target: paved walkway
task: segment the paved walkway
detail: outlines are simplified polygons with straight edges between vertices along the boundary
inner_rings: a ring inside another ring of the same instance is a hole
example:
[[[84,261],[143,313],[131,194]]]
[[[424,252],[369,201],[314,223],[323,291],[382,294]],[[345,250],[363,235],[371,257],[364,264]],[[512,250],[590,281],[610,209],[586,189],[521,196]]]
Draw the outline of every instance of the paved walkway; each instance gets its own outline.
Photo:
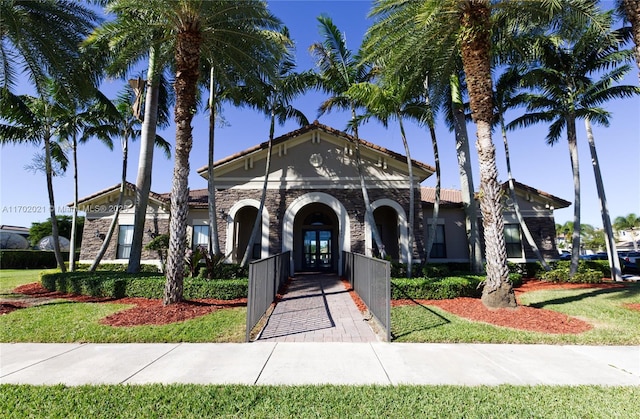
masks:
[[[286,293],[275,308],[258,338],[259,341],[274,342],[375,342],[380,340],[358,309],[350,295],[336,274],[298,274],[290,283]]]
[[[337,384],[356,385],[372,384],[389,385],[409,384],[490,385],[510,384],[517,385],[581,385],[640,386],[640,348],[636,346],[590,346],[390,343],[316,343],[255,342],[239,344],[228,343],[116,344],[34,344],[28,343],[0,344],[0,383],[44,385],[127,384],[171,383],[273,385]]]

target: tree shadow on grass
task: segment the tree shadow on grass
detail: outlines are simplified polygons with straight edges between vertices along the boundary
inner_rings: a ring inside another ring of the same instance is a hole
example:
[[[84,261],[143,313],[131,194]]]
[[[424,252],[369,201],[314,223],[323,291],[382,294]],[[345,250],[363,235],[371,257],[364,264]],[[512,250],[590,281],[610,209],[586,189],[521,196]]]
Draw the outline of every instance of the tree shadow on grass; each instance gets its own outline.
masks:
[[[410,330],[404,331],[401,333],[394,333],[393,328],[393,320],[392,323],[391,340],[393,341],[416,332],[425,331],[451,323],[451,321],[438,313],[428,306],[421,303],[417,300],[411,297],[401,289],[396,287],[399,293],[407,300],[411,301],[413,305],[417,306],[424,310],[425,318],[420,323],[421,327]]]
[[[529,307],[538,308],[543,308],[549,305],[557,305],[570,303],[601,295],[611,295],[611,298],[618,299],[632,298],[640,295],[640,284],[633,284],[633,286],[626,286],[623,288],[596,288],[589,292],[584,292],[574,295],[543,301],[536,303],[529,304]]]

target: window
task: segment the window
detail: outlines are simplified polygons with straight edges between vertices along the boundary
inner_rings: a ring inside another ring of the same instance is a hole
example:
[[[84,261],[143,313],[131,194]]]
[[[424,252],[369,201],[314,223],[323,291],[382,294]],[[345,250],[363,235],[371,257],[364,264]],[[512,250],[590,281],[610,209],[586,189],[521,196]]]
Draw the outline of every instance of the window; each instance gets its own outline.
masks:
[[[117,252],[116,259],[128,259],[130,255],[133,236],[134,225],[120,225],[119,230]]]
[[[208,249],[209,239],[209,225],[193,225],[193,235],[192,246],[195,250],[198,246],[202,246]]]
[[[445,230],[443,224],[438,224],[435,228],[435,235],[432,246],[431,251],[429,255],[430,258],[446,258]],[[430,232],[430,226],[428,226],[428,232]]]
[[[507,253],[507,258],[522,258],[523,254],[522,249],[521,237],[519,225],[515,224],[505,224],[504,228],[505,242]]]

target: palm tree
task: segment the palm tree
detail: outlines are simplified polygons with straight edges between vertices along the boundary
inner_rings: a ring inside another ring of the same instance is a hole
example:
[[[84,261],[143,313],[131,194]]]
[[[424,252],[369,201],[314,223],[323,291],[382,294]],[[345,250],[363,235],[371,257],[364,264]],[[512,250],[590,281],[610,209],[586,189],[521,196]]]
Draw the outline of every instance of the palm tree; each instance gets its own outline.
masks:
[[[398,49],[406,55],[401,62],[414,59],[419,53],[407,49],[406,44],[416,46],[415,40],[420,39],[423,47],[433,44],[439,44],[441,48],[459,52],[462,61],[473,120],[477,130],[476,146],[480,168],[480,189],[478,194],[483,220],[487,277],[483,289],[482,302],[489,307],[516,306],[515,296],[508,278],[507,258],[504,240],[504,221],[502,216],[501,193],[495,158],[495,149],[492,138],[491,123],[493,119],[493,90],[491,77],[492,65],[495,61],[490,52],[508,50],[506,46],[513,37],[521,31],[539,26],[546,27],[550,22],[557,23],[557,15],[564,7],[583,18],[593,11],[594,5],[591,0],[577,1],[567,4],[556,2],[546,2],[542,4],[534,2],[475,0],[428,0],[421,2],[407,2],[400,0],[379,0],[374,6],[372,14],[380,18],[379,26],[386,28],[386,32],[396,45],[406,45]],[[409,13],[409,19],[402,20],[392,18]],[[452,54],[440,59],[445,61],[458,54]]]
[[[54,251],[58,267],[63,272],[67,271],[65,265],[60,248],[58,237],[58,227],[55,212],[55,202],[53,190],[52,141],[59,131],[58,120],[64,113],[60,106],[50,100],[25,95],[17,96],[10,93],[7,88],[2,88],[0,92],[0,113],[7,124],[0,124],[0,144],[18,144],[23,143],[42,144],[44,151],[44,165],[50,209],[50,215],[52,222],[52,233],[54,245]]]
[[[82,133],[100,124],[100,116],[96,111],[98,105],[110,103],[98,89],[94,90],[94,99],[82,99],[71,97],[59,86],[54,86],[53,96],[62,113],[58,117],[57,123],[59,127],[58,136],[61,142],[71,151],[74,183],[74,198],[72,212],[72,223],[69,248],[69,271],[73,272],[75,268],[76,235],[78,211],[78,166],[77,151],[79,143],[85,143],[89,138]],[[114,148],[111,139],[99,138],[110,149]]]
[[[141,79],[129,80],[129,85],[117,98],[113,103],[107,100],[95,104],[93,111],[98,115],[102,123],[86,128],[82,140],[95,137],[106,143],[112,143],[112,137],[120,137],[122,153],[121,181],[118,199],[113,217],[102,244],[89,270],[95,271],[109,246],[113,234],[118,223],[120,211],[123,206],[126,184],[129,140],[134,140],[141,135],[139,127],[141,123],[142,113],[141,109],[142,105],[141,97],[145,92],[139,89],[143,84]],[[170,158],[170,144],[161,137],[156,135],[156,145],[164,150],[166,158]],[[163,121],[165,125],[167,121]]]
[[[437,144],[433,127],[433,115],[427,99],[425,104],[424,94],[410,91],[414,86],[401,79],[397,74],[393,75],[385,71],[383,63],[378,68],[383,77],[376,84],[367,82],[354,84],[347,91],[345,95],[364,107],[368,111],[360,120],[365,120],[372,116],[380,120],[384,126],[388,126],[388,120],[394,118],[398,121],[401,137],[405,151],[407,162],[409,182],[409,205],[407,271],[408,278],[412,276],[414,237],[415,213],[415,188],[412,161],[404,124],[404,117],[413,118],[421,122],[425,121],[430,128],[436,161],[437,182],[436,187],[436,204],[434,208],[434,218],[437,218],[437,206],[439,202],[440,182],[440,175]],[[428,243],[426,249],[427,256],[431,248]],[[432,244],[433,230],[429,239]],[[435,223],[431,225],[435,229]]]
[[[512,66],[503,73],[498,79],[496,83],[496,90],[494,98],[494,102],[496,107],[496,118],[501,130],[504,145],[506,165],[508,177],[508,182],[511,199],[512,204],[521,229],[526,239],[545,271],[549,271],[551,268],[542,255],[522,215],[516,194],[514,180],[512,175],[510,155],[507,135],[507,131],[504,117],[506,112],[512,105],[512,97],[516,91],[520,80],[518,66]]]
[[[335,108],[345,109],[351,111],[351,120],[350,124],[355,140],[355,148],[356,160],[365,210],[365,221],[370,226],[374,241],[383,259],[386,255],[373,215],[365,180],[363,164],[360,151],[360,142],[358,132],[357,103],[344,95],[353,84],[370,81],[374,75],[370,65],[361,62],[359,54],[354,55],[347,47],[345,38],[328,16],[318,16],[318,20],[323,41],[311,45],[309,50],[316,59],[316,64],[320,71],[319,76],[319,86],[327,93],[333,95],[322,103],[320,107],[320,115]]]
[[[70,70],[78,56],[79,44],[93,28],[98,20],[97,15],[82,4],[72,0],[43,0],[39,1],[25,0],[10,0],[0,2],[0,87],[12,89],[20,73],[24,72],[40,94],[47,89],[47,80],[51,78],[62,84],[79,87],[86,84],[87,74],[79,74]]]
[[[639,71],[640,69],[640,6],[637,0],[615,0],[616,10],[618,14],[631,24],[632,35],[635,46],[635,58]],[[639,79],[640,77],[640,71],[639,73]]]
[[[139,2],[132,0],[102,0],[98,2],[106,6],[105,11],[116,16],[94,31],[84,44],[85,48],[97,50],[96,57],[104,61],[105,71],[110,75],[123,76],[139,61],[146,59],[148,63],[146,80],[142,80],[137,89],[146,93],[144,99],[140,97],[136,108],[143,109],[139,106],[144,100],[145,106],[141,134],[141,140],[136,187],[134,227],[131,249],[127,271],[131,273],[139,272],[147,208],[152,179],[153,154],[158,121],[168,118],[167,110],[162,105],[168,99],[163,95],[164,83],[163,71],[171,60],[172,43],[168,41],[171,35],[158,24],[150,25],[150,22],[159,22],[161,18],[153,7],[141,8]]]
[[[640,217],[633,213],[631,213],[626,216],[619,216],[615,218],[613,225],[614,228],[618,233],[626,231],[629,231],[630,233],[634,248],[634,251],[638,252],[638,244],[636,239],[634,235],[634,230],[640,229]]]
[[[23,141],[42,141],[44,146],[45,164],[52,222],[52,232],[58,265],[65,271],[59,247],[57,221],[54,204],[51,165],[51,132],[44,125],[41,132],[36,134],[37,128],[30,124],[39,118],[43,118],[50,122],[50,107],[48,101],[50,78],[60,84],[84,93],[86,87],[91,87],[95,81],[92,73],[81,73],[72,70],[78,64],[79,45],[98,20],[96,14],[77,2],[63,0],[55,1],[29,1],[13,0],[0,2],[0,83],[2,90],[2,100],[6,103],[11,103],[18,107],[9,111],[5,119],[17,124],[14,128],[21,128],[32,133],[37,138],[23,139]],[[42,98],[39,102],[33,98],[16,98],[8,92],[15,84],[16,77],[21,72],[25,72]],[[21,141],[7,132],[7,141]]]
[[[247,87],[243,98],[246,103],[268,115],[270,119],[269,137],[264,179],[260,202],[253,228],[244,255],[240,264],[244,267],[248,264],[254,244],[258,238],[262,221],[262,215],[265,203],[269,176],[276,119],[281,126],[290,118],[295,119],[300,126],[308,125],[309,121],[301,111],[293,107],[290,103],[297,96],[301,95],[316,82],[315,75],[309,71],[301,73],[294,72],[295,64],[293,53],[293,44],[289,43],[287,50],[279,56],[277,73],[274,77],[266,78],[256,77],[255,81]],[[289,40],[289,31],[285,26],[281,32],[284,38]]]
[[[279,26],[279,21],[269,13],[263,2],[251,0],[241,2],[182,0],[152,0],[144,3],[122,0],[123,11],[129,15],[146,17],[145,25],[151,32],[165,38],[166,43],[173,46],[175,71],[174,89],[175,93],[175,123],[176,127],[175,158],[171,196],[170,236],[164,304],[178,303],[183,298],[184,261],[189,190],[188,186],[189,156],[192,145],[192,129],[191,124],[197,105],[197,88],[200,77],[201,60],[218,54],[223,55],[243,54],[245,44],[262,44],[261,55],[255,59],[256,64],[269,63],[269,57],[279,49],[278,34],[271,30]]]
[[[563,129],[566,129],[571,159],[574,182],[574,228],[572,243],[571,276],[577,271],[580,241],[580,175],[579,171],[576,126],[576,120],[581,118],[586,120],[587,130],[591,132],[590,121],[608,125],[610,114],[598,106],[611,99],[629,97],[640,92],[636,86],[612,86],[613,82],[618,81],[629,71],[629,66],[620,64],[631,59],[632,51],[620,49],[629,31],[624,28],[616,31],[603,32],[603,28],[610,28],[612,20],[612,13],[604,13],[600,17],[596,23],[580,29],[576,29],[564,38],[562,43],[558,44],[558,38],[550,39],[542,43],[539,64],[523,76],[523,84],[537,91],[520,96],[527,105],[529,113],[513,120],[510,126],[526,126],[539,122],[551,122],[547,138],[548,144],[555,144],[559,139]],[[612,270],[612,277],[616,279],[620,278],[618,262],[609,215],[607,210],[605,193],[592,134],[588,134],[601,210]],[[598,80],[594,81],[589,76],[603,72]]]

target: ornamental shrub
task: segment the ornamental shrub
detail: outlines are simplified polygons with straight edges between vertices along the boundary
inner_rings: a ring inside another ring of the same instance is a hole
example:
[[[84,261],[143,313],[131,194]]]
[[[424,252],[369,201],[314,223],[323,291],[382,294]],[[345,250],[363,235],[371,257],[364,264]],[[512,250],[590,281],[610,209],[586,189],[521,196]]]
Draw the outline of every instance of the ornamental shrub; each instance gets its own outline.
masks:
[[[391,280],[391,299],[446,299],[460,297],[478,297],[480,293],[478,286],[483,278],[470,275],[462,277],[447,277],[438,279],[426,278],[395,278]]]
[[[110,271],[99,272],[41,273],[41,284],[50,291],[58,291],[66,293],[104,298],[112,298],[137,297],[157,299],[164,297],[165,277],[150,273],[128,274]],[[227,299],[246,298],[248,291],[248,280],[244,279],[209,281],[196,278],[187,278],[184,282],[184,299],[203,299],[208,298],[229,300]]]

